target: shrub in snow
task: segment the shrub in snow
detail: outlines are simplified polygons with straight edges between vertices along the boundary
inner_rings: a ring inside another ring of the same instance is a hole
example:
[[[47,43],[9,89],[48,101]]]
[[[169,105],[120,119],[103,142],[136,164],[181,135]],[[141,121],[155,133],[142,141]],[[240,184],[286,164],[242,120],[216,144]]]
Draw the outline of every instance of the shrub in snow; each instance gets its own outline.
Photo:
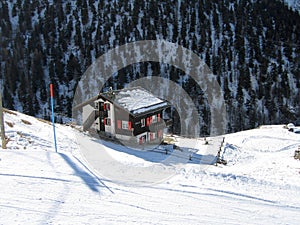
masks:
[[[296,150],[294,156],[295,159],[299,159],[300,161],[300,150]]]
[[[290,129],[295,127],[296,126],[292,123],[290,123],[287,125],[287,129]]]

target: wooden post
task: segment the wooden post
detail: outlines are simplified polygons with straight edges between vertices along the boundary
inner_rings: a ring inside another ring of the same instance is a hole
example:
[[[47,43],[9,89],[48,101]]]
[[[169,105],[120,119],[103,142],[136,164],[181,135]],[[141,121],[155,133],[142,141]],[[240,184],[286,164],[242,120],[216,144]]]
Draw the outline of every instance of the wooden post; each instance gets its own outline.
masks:
[[[0,119],[1,133],[2,145],[2,149],[6,149],[6,144],[5,131],[4,124],[3,113],[2,98],[2,94],[0,90]]]

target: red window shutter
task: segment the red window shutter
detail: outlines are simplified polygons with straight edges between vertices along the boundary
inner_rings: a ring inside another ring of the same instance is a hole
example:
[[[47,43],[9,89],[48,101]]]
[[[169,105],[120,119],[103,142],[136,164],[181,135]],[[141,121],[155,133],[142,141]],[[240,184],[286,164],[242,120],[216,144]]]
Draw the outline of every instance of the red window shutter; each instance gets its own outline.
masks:
[[[149,117],[150,123],[151,125],[152,123],[152,118],[153,120],[152,116]]]
[[[105,112],[106,109],[106,105],[105,102],[103,106]]]
[[[121,120],[117,120],[117,128],[120,129],[121,129],[122,125],[121,127]]]
[[[160,122],[161,116],[159,113],[157,116],[158,118],[158,122]]]
[[[107,121],[105,117],[104,119],[104,125],[108,124],[107,123]]]
[[[146,126],[149,126],[150,124],[150,120],[149,116],[146,120]]]
[[[162,130],[159,130],[158,133],[158,138],[161,138],[162,136]]]
[[[128,130],[131,130],[132,128],[132,122],[130,121],[128,121]]]

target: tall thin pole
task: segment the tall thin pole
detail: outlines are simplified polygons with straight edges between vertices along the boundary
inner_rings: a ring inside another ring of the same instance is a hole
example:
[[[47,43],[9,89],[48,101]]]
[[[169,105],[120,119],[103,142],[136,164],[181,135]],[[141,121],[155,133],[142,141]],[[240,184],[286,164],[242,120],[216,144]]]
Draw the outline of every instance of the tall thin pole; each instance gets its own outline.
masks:
[[[1,133],[2,145],[2,149],[6,149],[6,145],[5,132],[4,122],[3,113],[2,98],[2,94],[1,92],[3,91],[0,91],[0,119]]]
[[[54,110],[54,95],[53,88],[53,84],[50,84],[50,90],[51,102],[52,118],[52,123],[54,136],[55,152],[57,152],[57,147],[56,136],[55,125]]]
[[[3,84],[1,79],[0,86],[0,124],[2,144],[2,149],[6,149],[6,142],[5,133],[4,120],[3,113],[2,96],[2,90]],[[0,26],[0,43],[2,43],[2,29]],[[1,62],[2,62],[2,58],[0,61]]]

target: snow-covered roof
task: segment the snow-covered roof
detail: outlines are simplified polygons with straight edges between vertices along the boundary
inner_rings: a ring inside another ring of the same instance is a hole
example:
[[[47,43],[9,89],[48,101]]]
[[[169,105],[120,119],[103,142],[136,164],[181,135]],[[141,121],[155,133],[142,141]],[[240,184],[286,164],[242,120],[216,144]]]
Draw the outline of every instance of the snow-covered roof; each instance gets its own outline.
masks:
[[[105,98],[109,96],[112,101],[119,106],[127,111],[128,111],[134,115],[146,113],[157,109],[164,108],[168,107],[169,103],[155,96],[146,90],[140,87],[135,87],[134,88],[119,90],[117,91],[113,91],[113,95],[110,95],[104,94]]]

